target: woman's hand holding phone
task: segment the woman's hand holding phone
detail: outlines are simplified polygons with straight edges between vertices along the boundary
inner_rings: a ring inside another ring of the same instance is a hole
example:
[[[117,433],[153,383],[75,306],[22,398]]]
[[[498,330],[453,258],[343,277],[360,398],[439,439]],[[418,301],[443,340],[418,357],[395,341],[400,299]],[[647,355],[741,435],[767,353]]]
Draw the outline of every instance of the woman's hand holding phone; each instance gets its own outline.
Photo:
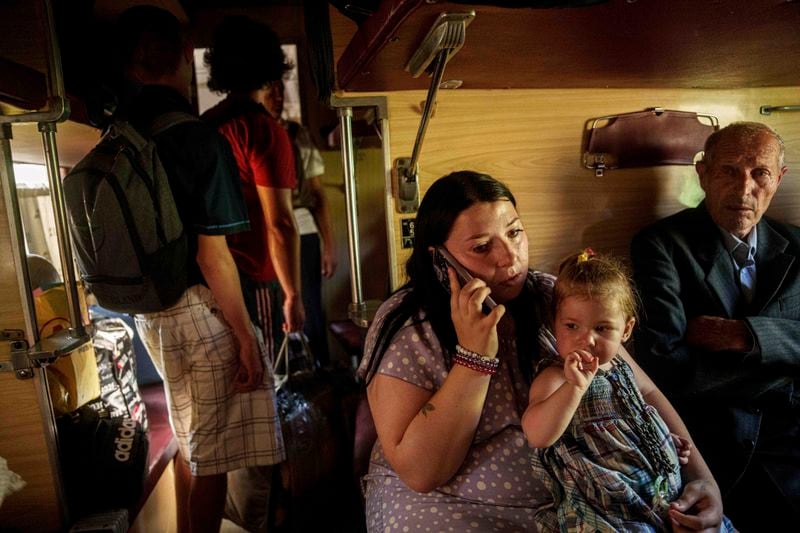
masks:
[[[447,267],[451,297],[451,316],[457,336],[459,344],[466,349],[480,354],[487,357],[495,357],[498,350],[497,324],[505,313],[505,305],[496,305],[488,314],[484,314],[485,301],[491,291],[484,281],[474,277],[461,286],[457,274],[452,266]]]
[[[437,277],[440,281],[447,292],[452,294],[449,284],[449,280],[448,267],[453,267],[461,287],[474,278],[471,273],[453,257],[447,249],[443,246],[438,246],[431,249],[434,271]],[[491,296],[486,296],[483,302],[483,311],[486,315],[497,305]]]

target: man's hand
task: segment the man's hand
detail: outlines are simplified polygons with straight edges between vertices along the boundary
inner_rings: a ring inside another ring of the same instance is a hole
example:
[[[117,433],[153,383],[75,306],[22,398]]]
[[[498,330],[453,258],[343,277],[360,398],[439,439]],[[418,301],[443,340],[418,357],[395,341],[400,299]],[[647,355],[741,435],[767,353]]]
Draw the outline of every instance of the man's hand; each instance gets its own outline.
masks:
[[[744,321],[704,315],[691,318],[687,323],[686,342],[691,346],[713,352],[724,351],[747,352],[753,349],[754,341],[750,332]]]
[[[234,389],[238,392],[249,392],[254,390],[262,384],[264,372],[263,361],[261,353],[255,336],[251,329],[250,331],[237,336],[237,341],[239,345],[239,361],[240,365],[235,378]]]
[[[297,295],[292,296],[286,296],[283,305],[283,311],[284,319],[283,330],[285,333],[301,331],[303,328],[305,317],[304,307],[301,298]]]
[[[723,517],[722,500],[718,489],[715,485],[704,480],[695,480],[686,484],[680,497],[671,503],[668,513],[672,524],[672,532],[679,533],[694,531],[718,532]]]
[[[338,265],[338,259],[336,255],[336,251],[328,247],[324,247],[321,259],[321,275],[326,278],[331,278],[335,272]]]

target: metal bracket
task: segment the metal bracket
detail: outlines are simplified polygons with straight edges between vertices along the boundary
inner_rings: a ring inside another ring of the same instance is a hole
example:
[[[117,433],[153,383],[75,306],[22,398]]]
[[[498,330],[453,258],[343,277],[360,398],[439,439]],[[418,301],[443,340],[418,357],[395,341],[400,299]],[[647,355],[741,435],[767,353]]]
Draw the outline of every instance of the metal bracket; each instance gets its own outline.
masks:
[[[474,19],[476,15],[475,10],[467,12],[447,13],[441,13],[437,18],[422,42],[406,65],[405,70],[411,73],[414,78],[419,77],[425,70],[430,70],[435,59],[441,51],[446,50],[446,56],[445,63],[460,50],[465,41],[465,29]]]
[[[420,197],[419,188],[419,165],[417,164],[413,170],[410,166],[412,160],[409,156],[395,159],[392,171],[392,182],[393,190],[397,203],[396,208],[399,213],[415,213],[419,206]]]
[[[0,361],[0,372],[16,372],[18,379],[28,379],[33,377],[33,368],[44,367],[54,362],[59,358],[73,352],[91,341],[91,336],[87,331],[79,332],[74,329],[64,329],[51,336],[41,340],[29,349],[28,344],[24,337],[24,333],[20,330],[1,330],[0,335],[0,340],[10,341],[10,361]]]
[[[72,328],[62,330],[46,338],[42,339],[27,352],[28,358],[36,367],[42,367],[52,363],[59,358],[73,352],[85,344],[91,341],[91,337],[85,329],[81,331]]]
[[[329,106],[334,109],[338,108],[375,107],[375,117],[377,120],[389,118],[388,107],[388,99],[384,96],[349,97],[340,97],[335,94],[331,94],[330,99]]]
[[[604,170],[606,169],[605,154],[594,154],[594,161],[588,165],[594,168],[596,177],[604,177]]]
[[[25,339],[25,335],[23,330],[11,329],[5,330],[0,330],[0,341],[17,341]]]
[[[33,373],[31,365],[27,355],[28,349],[28,345],[22,330],[2,330],[0,333],[0,341],[9,341],[10,349],[10,360],[6,361],[0,361],[0,372],[15,372],[18,379],[29,379],[33,377]]]

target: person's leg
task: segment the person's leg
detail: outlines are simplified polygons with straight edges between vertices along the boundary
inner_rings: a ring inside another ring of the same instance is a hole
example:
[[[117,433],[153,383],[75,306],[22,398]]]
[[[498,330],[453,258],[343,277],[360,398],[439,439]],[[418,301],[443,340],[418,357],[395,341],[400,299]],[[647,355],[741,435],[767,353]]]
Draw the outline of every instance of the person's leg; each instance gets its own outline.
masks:
[[[791,521],[785,500],[777,487],[773,484],[760,465],[756,464],[751,464],[746,473],[736,485],[724,499],[724,512],[730,519],[736,529],[742,533],[759,533],[765,531],[786,531]]]
[[[186,533],[190,531],[189,499],[191,483],[191,475],[189,466],[178,451],[173,462],[174,468],[176,499],[177,529],[181,533]]]
[[[269,523],[272,516],[272,494],[274,471],[278,469],[271,465],[238,469],[228,473],[228,481],[225,511],[226,517],[238,525],[249,531],[273,531],[274,527]]]
[[[227,477],[225,473],[205,476],[192,476],[189,501],[191,533],[218,533],[223,515],[227,486]]]
[[[306,316],[304,327],[304,332],[308,338],[310,347],[317,364],[321,366],[327,366],[329,359],[324,311],[322,307],[321,286],[322,282],[321,269],[321,256],[320,239],[318,234],[306,234],[301,237],[301,263],[302,295]]]
[[[174,352],[182,343],[174,338],[181,335],[173,317],[165,318],[159,314],[135,316],[135,327],[158,373],[163,379],[165,397],[170,410],[170,425],[178,443],[178,450],[173,462],[176,503],[177,532],[182,533],[190,533],[190,508],[191,472],[187,459],[189,454],[186,436],[188,426],[185,422],[186,409],[178,409],[176,405],[186,405],[189,387],[183,378],[184,374],[181,357],[164,357],[164,352]],[[185,306],[187,301],[185,294],[175,307]]]
[[[745,474],[742,478],[725,498],[725,511],[731,519],[735,527],[743,533],[766,531],[786,531],[796,529],[800,518],[800,416],[793,411],[779,410],[765,411],[761,426],[758,446]]]

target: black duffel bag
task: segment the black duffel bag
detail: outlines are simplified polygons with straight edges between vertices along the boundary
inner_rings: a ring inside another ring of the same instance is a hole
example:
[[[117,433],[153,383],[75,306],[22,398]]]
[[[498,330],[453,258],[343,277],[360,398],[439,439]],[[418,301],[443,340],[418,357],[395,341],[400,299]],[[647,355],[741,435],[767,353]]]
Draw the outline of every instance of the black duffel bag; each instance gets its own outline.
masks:
[[[129,418],[109,418],[96,411],[90,403],[58,419],[59,453],[71,513],[77,517],[91,513],[118,508],[134,508],[141,495],[147,468],[148,440],[145,432],[137,422]]]

